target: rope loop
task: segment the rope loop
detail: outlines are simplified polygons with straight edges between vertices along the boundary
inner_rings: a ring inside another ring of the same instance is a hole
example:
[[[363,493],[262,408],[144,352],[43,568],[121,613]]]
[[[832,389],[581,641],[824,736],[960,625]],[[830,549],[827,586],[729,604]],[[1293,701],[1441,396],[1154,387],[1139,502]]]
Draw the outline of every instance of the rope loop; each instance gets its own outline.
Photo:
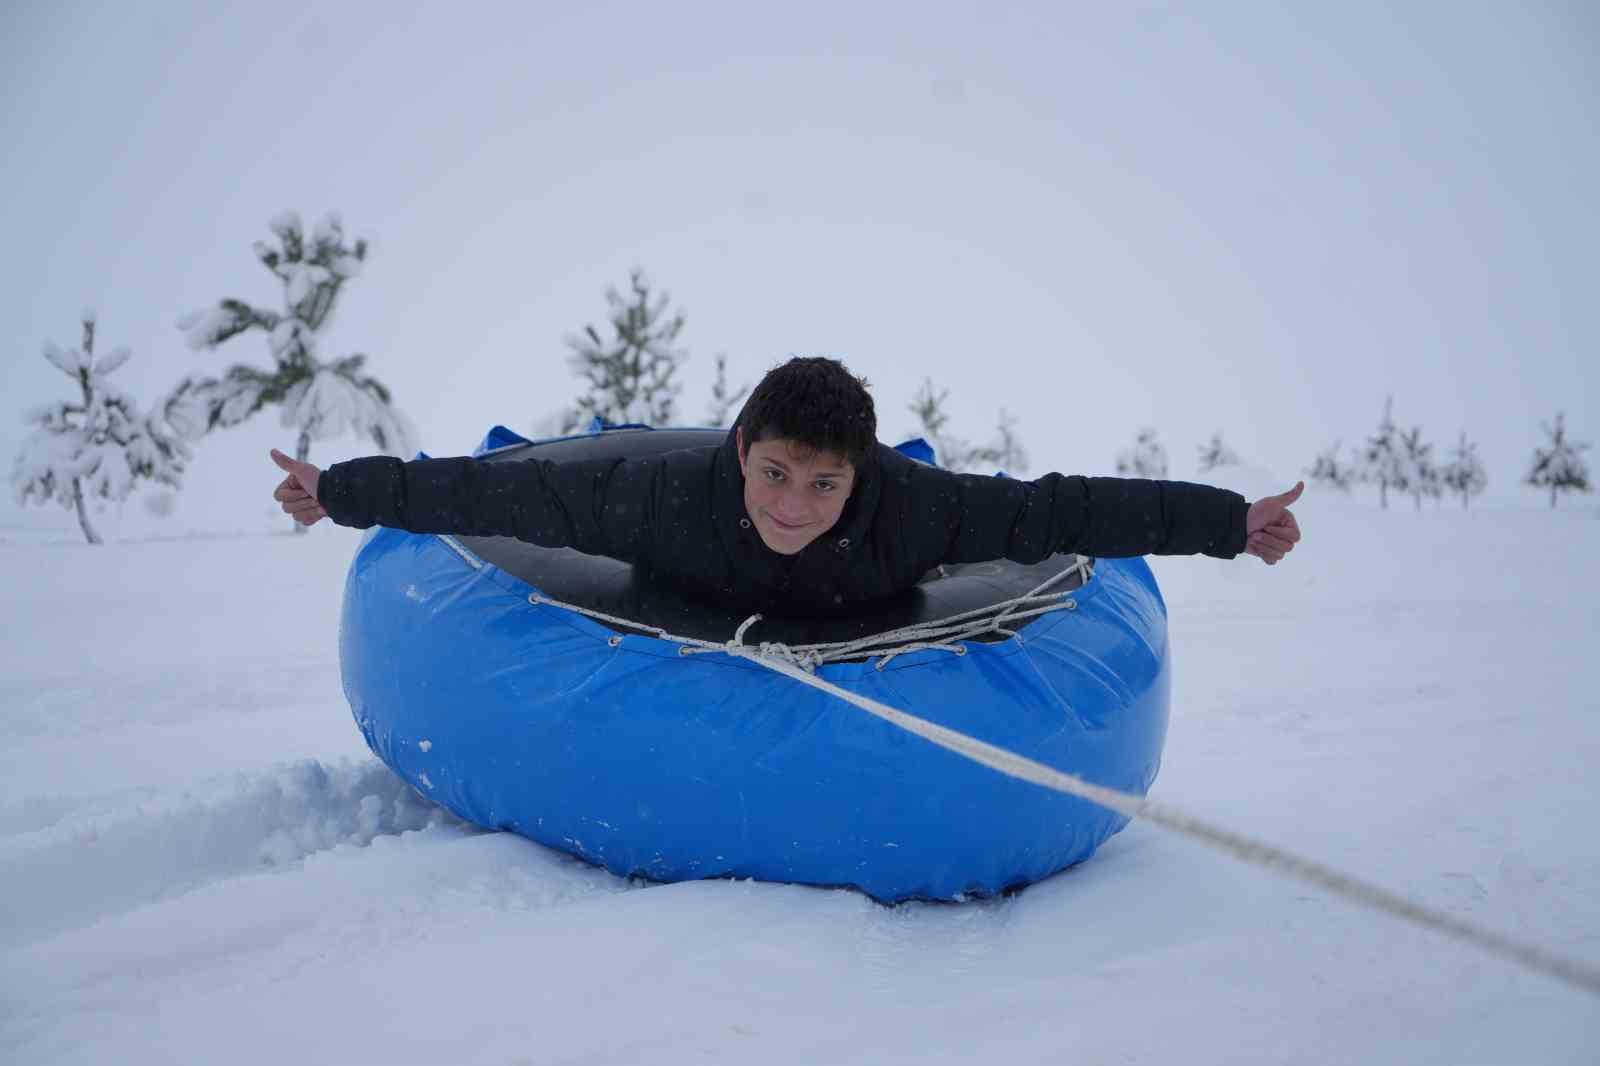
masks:
[[[1070,591],[1050,591],[1074,573],[1081,576],[1081,585],[1086,585],[1093,575],[1094,559],[1079,556],[1036,587],[1021,596],[940,619],[918,623],[848,641],[793,646],[774,641],[747,644],[746,635],[764,616],[759,613],[748,616],[737,628],[730,640],[718,642],[686,637],[600,611],[533,593],[527,599],[536,606],[546,605],[568,610],[614,627],[620,627],[678,644],[680,657],[719,651],[736,657],[745,656],[752,650],[811,672],[828,663],[855,660],[873,661],[879,671],[898,656],[913,651],[942,650],[959,656],[966,655],[966,641],[992,634],[1021,641],[1020,627],[1012,627],[1057,610],[1073,610],[1078,606]]]
[[[745,633],[757,622],[763,617],[760,613],[756,613],[747,618],[737,629],[730,643],[730,646],[738,645],[742,645]]]

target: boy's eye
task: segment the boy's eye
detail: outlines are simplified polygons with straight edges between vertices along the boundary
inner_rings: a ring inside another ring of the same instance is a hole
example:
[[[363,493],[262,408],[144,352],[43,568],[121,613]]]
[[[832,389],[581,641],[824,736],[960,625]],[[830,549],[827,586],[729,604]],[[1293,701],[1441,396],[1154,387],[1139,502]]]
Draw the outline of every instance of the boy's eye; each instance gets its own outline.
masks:
[[[835,483],[831,481],[818,481],[813,484],[820,492],[832,492],[836,487]]]
[[[772,481],[780,481],[784,478],[783,472],[775,468],[769,467],[763,471],[767,478]]]

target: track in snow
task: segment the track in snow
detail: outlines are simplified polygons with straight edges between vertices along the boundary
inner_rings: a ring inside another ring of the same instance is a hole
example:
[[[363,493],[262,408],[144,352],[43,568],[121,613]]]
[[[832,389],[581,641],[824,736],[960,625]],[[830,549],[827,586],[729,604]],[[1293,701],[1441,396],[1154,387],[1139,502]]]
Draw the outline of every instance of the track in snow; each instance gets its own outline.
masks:
[[[378,761],[331,766],[308,759],[263,773],[215,778],[183,791],[141,789],[76,801],[37,799],[0,810],[0,882],[6,885],[7,907],[0,911],[0,946],[22,943],[121,910],[187,891],[209,881],[293,863],[311,854],[343,846],[363,847],[377,837],[437,827],[459,832],[474,830],[419,795]]]

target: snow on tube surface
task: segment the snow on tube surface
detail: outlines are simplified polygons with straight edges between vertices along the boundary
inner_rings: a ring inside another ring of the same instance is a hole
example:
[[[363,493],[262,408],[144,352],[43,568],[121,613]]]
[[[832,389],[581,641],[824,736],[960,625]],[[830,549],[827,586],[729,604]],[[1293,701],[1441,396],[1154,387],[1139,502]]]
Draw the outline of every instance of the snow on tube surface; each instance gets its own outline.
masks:
[[[992,895],[1082,862],[1127,821],[1098,806],[1001,775],[898,729],[842,701],[725,652],[681,656],[676,643],[608,627],[581,614],[528,599],[534,592],[703,639],[727,640],[742,617],[634,585],[627,564],[500,538],[447,538],[376,527],[366,533],[346,578],[340,649],[345,693],[372,752],[423,795],[480,827],[508,830],[628,875],[662,881],[730,877],[855,887],[882,901]],[[1143,795],[1157,774],[1169,713],[1170,673],[1165,604],[1144,559],[1105,559],[1087,583],[1064,594],[1076,605],[1029,621],[1016,639],[968,640],[964,655],[933,649],[899,655],[880,670],[873,661],[823,664],[817,674],[838,685],[1097,783]],[[969,608],[974,594],[990,603],[1026,592],[1072,561],[1058,555],[1038,565],[982,564],[922,585],[881,612],[824,634],[808,623],[777,637],[767,628],[749,640],[843,639]],[[652,452],[720,443],[721,431],[623,429],[531,444],[496,426],[477,453],[490,460]]]

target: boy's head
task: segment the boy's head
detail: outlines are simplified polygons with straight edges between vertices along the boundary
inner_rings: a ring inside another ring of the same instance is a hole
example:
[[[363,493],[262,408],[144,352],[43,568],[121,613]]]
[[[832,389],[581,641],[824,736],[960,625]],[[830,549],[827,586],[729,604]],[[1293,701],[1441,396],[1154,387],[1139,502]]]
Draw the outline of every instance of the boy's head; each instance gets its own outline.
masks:
[[[858,470],[872,462],[876,441],[875,407],[863,380],[855,377],[837,359],[796,357],[771,371],[756,387],[737,420],[736,441],[744,484],[745,507],[767,547],[782,554],[795,554],[835,525],[850,495]]]
[[[877,442],[875,407],[864,379],[857,378],[838,360],[822,357],[796,357],[768,372],[749,397],[736,422],[742,438],[741,454],[753,444],[768,440],[786,440],[808,449],[832,454],[858,467],[870,462]]]

